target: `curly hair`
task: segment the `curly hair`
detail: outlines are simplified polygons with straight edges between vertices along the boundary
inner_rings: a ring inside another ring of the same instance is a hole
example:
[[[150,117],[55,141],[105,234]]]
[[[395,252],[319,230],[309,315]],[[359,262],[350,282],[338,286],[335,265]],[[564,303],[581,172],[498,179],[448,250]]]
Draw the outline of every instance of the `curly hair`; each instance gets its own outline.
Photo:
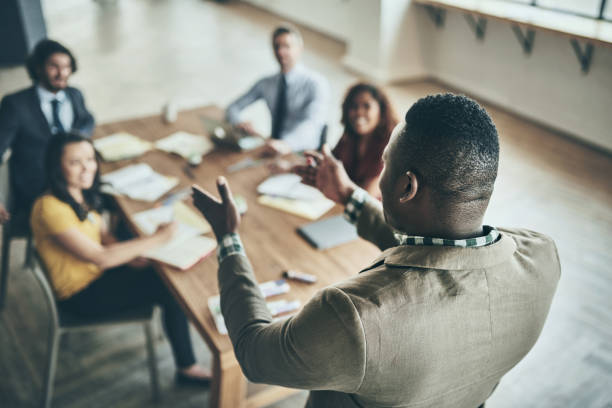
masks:
[[[77,65],[76,60],[71,52],[63,45],[53,40],[43,39],[37,43],[31,54],[28,57],[26,61],[26,67],[28,74],[32,80],[36,82],[40,80],[39,76],[39,72],[44,66],[47,60],[52,54],[61,53],[70,56],[72,73],[77,72]]]
[[[397,141],[398,151],[394,166],[399,171],[412,171],[445,202],[463,202],[490,199],[497,174],[499,157],[499,145],[497,129],[487,112],[475,101],[465,96],[447,93],[428,96],[417,101],[408,111],[405,116],[406,124]]]
[[[352,105],[355,98],[361,93],[366,92],[370,94],[378,103],[380,111],[380,119],[373,133],[374,137],[385,138],[387,141],[393,129],[398,122],[396,113],[387,96],[383,90],[370,83],[361,82],[352,86],[347,92],[342,105],[342,113],[341,122],[345,129],[345,134],[352,136],[356,136],[357,134],[350,124],[348,112]]]

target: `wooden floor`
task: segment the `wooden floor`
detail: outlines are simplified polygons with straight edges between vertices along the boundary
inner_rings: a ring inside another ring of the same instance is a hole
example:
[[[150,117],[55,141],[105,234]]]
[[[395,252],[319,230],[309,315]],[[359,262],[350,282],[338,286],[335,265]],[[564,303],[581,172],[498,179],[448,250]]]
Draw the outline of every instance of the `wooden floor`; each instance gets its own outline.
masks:
[[[562,266],[562,277],[548,320],[539,341],[527,357],[505,377],[487,404],[487,408],[612,408],[612,157],[487,105],[501,136],[501,165],[495,193],[485,220],[490,225],[525,227],[543,232],[556,239]],[[69,44],[83,64],[74,81],[84,90],[89,104],[101,122],[157,112],[169,95],[178,99],[183,107],[215,102],[224,105],[260,75],[275,69],[268,46],[269,29],[280,19],[242,4],[221,5],[197,0],[185,0],[84,2],[83,1],[44,2],[50,35]],[[179,387],[173,384],[173,362],[166,339],[157,343],[163,399],[155,404],[151,402],[143,334],[141,328],[125,328],[67,335],[61,346],[54,401],[54,407],[208,407],[208,390]],[[20,268],[25,245],[16,241],[12,255],[7,307],[0,315],[0,407],[37,407],[46,352],[47,316],[39,290],[30,274]],[[358,78],[341,68],[342,44],[306,30],[306,62],[330,78],[333,99],[338,107],[345,88]],[[386,87],[400,114],[422,95],[447,90],[443,85],[429,82]],[[29,84],[22,68],[0,69],[0,95]],[[209,355],[203,342],[193,330],[196,353],[202,364],[209,364]],[[305,392],[278,403],[275,407],[302,407],[306,398]],[[177,19],[190,29],[199,42],[186,41]],[[158,34],[152,25],[164,18],[172,28]],[[332,138],[338,135],[339,108],[332,113]],[[163,55],[179,54],[177,64],[164,64]],[[267,119],[260,117],[261,107],[256,107],[251,114],[265,127]],[[224,57],[225,64],[210,63]],[[133,64],[126,62],[126,55],[132,55]],[[195,52],[199,43],[203,47],[200,54]]]

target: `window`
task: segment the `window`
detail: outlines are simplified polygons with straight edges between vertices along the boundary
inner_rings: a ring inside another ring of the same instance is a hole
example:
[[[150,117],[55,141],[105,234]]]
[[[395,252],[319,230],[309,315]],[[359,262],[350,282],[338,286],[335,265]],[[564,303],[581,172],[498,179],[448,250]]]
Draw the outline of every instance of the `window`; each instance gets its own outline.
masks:
[[[612,0],[503,0],[518,3],[527,4],[549,10],[558,11],[562,13],[574,14],[586,17],[599,18],[602,6],[604,4],[604,8],[602,18],[608,20],[612,20]]]
[[[569,12],[586,16],[595,18],[599,17],[599,15],[601,0],[537,0],[536,6],[557,10],[565,12]]]

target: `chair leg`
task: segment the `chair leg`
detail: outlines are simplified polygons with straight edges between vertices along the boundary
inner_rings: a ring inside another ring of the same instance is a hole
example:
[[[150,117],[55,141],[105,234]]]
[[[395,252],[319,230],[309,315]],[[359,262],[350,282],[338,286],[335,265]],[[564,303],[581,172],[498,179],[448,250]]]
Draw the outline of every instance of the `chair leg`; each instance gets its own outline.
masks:
[[[26,243],[27,241],[24,263],[24,267],[33,267],[34,252],[33,239],[32,237],[29,233],[26,239]]]
[[[159,384],[159,379],[155,346],[154,341],[154,333],[152,320],[144,324],[144,326],[146,341],[147,353],[149,370],[150,374],[150,380],[152,389],[153,399],[154,401],[158,401],[160,397]]]
[[[43,387],[43,397],[41,406],[44,408],[50,408],[52,400],[53,388],[58,356],[60,340],[61,335],[59,334],[57,330],[51,329],[49,341],[49,356],[46,369]]]
[[[9,259],[10,253],[10,249],[11,239],[10,234],[6,232],[10,227],[7,223],[3,226],[2,243],[2,250],[1,257],[2,255],[0,270],[0,309],[1,311],[4,307],[6,300],[8,281],[8,275],[10,267]]]

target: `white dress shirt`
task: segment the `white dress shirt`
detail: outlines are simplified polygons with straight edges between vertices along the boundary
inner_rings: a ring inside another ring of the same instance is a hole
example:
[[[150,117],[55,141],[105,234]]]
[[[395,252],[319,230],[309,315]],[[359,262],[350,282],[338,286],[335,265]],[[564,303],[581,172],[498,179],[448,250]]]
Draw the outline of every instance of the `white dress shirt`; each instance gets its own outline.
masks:
[[[53,134],[57,133],[56,129],[54,129],[54,125],[52,107],[52,101],[57,99],[59,103],[59,119],[65,131],[70,131],[74,120],[74,113],[71,101],[63,89],[54,94],[41,86],[37,86],[37,91],[41,105],[41,109],[46,119]]]
[[[285,74],[287,85],[287,107],[280,133],[280,139],[287,143],[293,151],[298,151],[318,148],[323,127],[326,123],[329,105],[329,86],[326,80],[320,75],[298,64],[289,72]],[[260,99],[264,99],[272,116],[276,110],[276,102],[278,95],[278,90],[282,73],[275,74],[261,79],[245,94],[232,103],[226,110],[226,119],[233,124],[240,123],[240,112],[247,106]]]

